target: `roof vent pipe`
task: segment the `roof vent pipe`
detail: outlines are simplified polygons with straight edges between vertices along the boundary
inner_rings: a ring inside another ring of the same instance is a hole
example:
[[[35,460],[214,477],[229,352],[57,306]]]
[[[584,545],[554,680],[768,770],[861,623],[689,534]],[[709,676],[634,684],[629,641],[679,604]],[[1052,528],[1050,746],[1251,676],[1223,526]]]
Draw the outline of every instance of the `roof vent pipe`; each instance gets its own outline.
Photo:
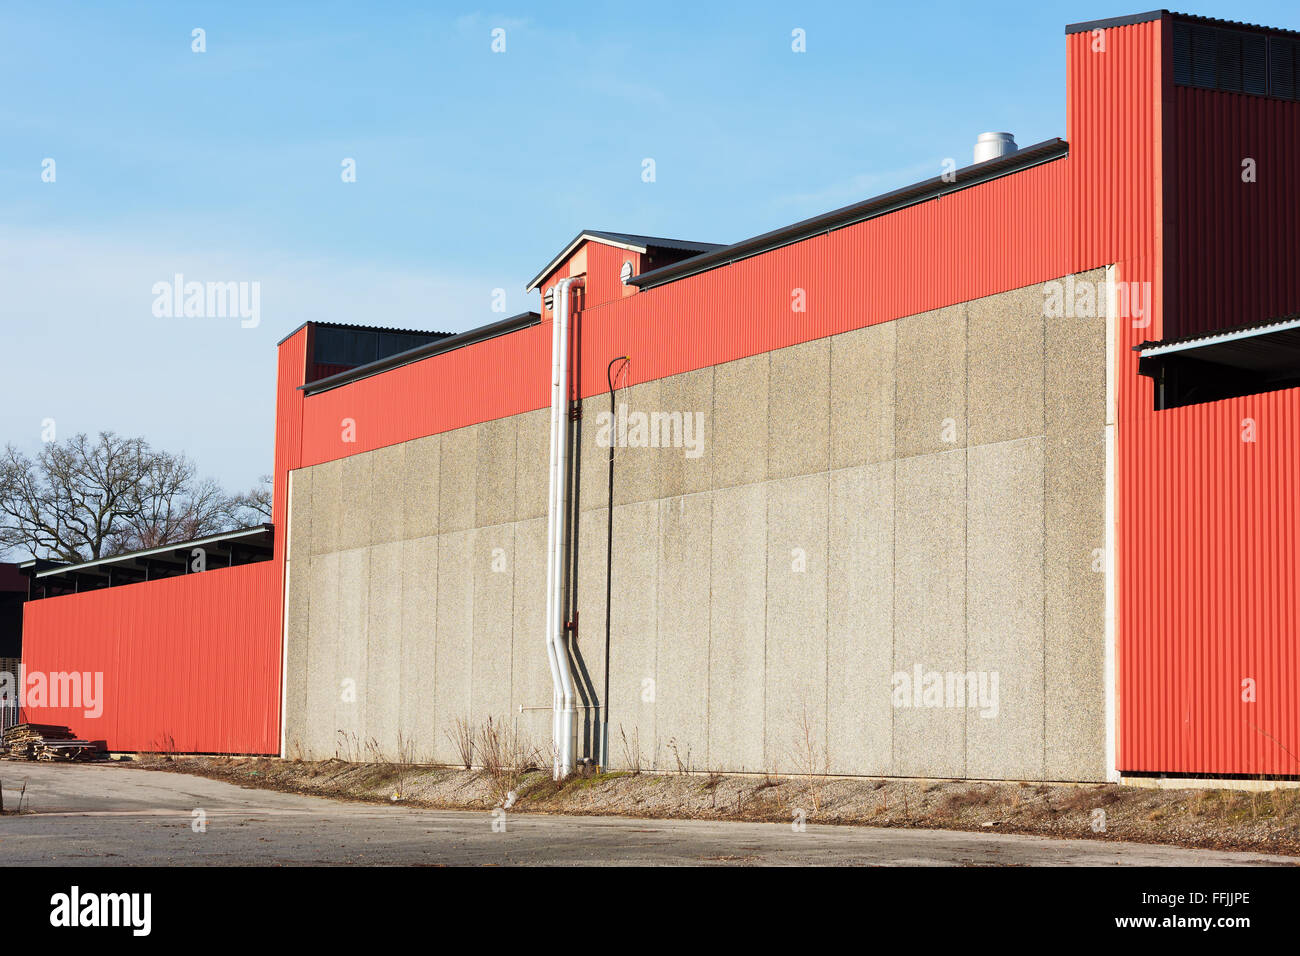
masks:
[[[974,163],[977,164],[1015,153],[1018,149],[1012,133],[1006,132],[984,132],[979,135],[974,150]]]

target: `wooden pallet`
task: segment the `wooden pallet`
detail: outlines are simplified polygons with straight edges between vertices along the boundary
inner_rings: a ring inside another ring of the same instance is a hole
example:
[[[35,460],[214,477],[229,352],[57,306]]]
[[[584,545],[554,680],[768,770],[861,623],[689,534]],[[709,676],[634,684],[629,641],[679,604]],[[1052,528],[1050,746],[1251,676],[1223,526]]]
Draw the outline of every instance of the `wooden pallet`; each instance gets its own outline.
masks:
[[[34,724],[19,724],[5,731],[2,742],[9,760],[60,760],[71,761],[91,758],[100,752],[96,743],[79,739],[65,726]]]

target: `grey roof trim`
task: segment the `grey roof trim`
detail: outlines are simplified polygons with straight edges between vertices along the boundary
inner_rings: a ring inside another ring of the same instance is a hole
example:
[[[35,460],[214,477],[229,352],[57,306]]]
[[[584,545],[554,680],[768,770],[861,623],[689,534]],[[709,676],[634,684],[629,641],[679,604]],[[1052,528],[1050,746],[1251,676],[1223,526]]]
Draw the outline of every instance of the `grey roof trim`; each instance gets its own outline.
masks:
[[[213,535],[188,541],[171,543],[154,548],[120,554],[76,564],[63,564],[48,570],[36,570],[34,574],[36,578],[50,577],[116,563],[124,563],[149,556],[170,553],[178,550],[273,533],[273,526],[268,523]],[[36,559],[23,563],[23,567],[30,565],[39,565]]]
[[[583,241],[594,240],[616,247],[643,254],[651,248],[658,248],[702,252],[722,248],[722,244],[706,243],[596,230],[583,230],[529,282],[525,291],[530,292],[537,288]]]
[[[440,354],[451,351],[538,324],[541,320],[541,314],[529,311],[500,321],[446,337],[426,344],[298,387],[302,391],[309,396]]]
[[[958,169],[952,182],[939,176],[905,187],[697,256],[631,278],[628,283],[646,289],[697,274],[876,217],[1067,156],[1070,146],[1063,140],[1056,138],[1024,147],[1011,155]]]

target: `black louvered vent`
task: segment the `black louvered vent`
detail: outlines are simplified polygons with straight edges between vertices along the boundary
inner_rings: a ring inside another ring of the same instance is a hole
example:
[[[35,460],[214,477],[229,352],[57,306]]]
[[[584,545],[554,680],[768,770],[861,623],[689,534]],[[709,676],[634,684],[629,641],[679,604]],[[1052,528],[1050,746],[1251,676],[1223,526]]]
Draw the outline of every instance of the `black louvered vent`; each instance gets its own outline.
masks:
[[[1297,41],[1243,31],[1185,22],[1174,22],[1174,83],[1199,88],[1270,96],[1287,99],[1300,99],[1300,90],[1296,81],[1297,55],[1300,45]]]
[[[1281,38],[1269,38],[1268,62],[1270,95],[1290,99],[1300,99],[1300,90],[1296,82],[1296,70],[1300,56],[1300,42]]]

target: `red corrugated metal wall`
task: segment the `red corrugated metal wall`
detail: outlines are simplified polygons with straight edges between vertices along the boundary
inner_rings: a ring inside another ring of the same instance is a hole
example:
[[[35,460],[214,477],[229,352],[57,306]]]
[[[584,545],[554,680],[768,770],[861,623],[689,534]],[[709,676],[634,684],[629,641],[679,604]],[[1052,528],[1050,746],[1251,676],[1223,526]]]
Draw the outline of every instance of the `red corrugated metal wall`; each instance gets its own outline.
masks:
[[[25,606],[24,665],[26,675],[73,671],[103,674],[102,714],[86,717],[86,707],[27,707],[26,718],[32,722],[66,725],[84,739],[103,740],[115,752],[172,749],[183,752],[276,754],[279,750],[280,638],[278,613],[283,577],[276,561],[264,562],[30,602]]]
[[[1072,84],[1072,109],[1097,129],[1114,129],[1115,146],[1152,127],[1148,96],[1167,145],[1158,156],[1161,212],[1154,223],[1132,223],[1115,248],[1137,253],[1120,271],[1156,283],[1157,316],[1149,329],[1122,323],[1117,330],[1119,443],[1119,767],[1126,771],[1237,774],[1299,774],[1300,766],[1300,670],[1296,657],[1300,527],[1295,501],[1300,475],[1300,390],[1296,389],[1156,412],[1150,380],[1137,375],[1133,344],[1241,324],[1300,309],[1300,274],[1288,261],[1300,245],[1300,187],[1292,180],[1300,147],[1300,106],[1267,99],[1174,86],[1168,69],[1152,78],[1139,69],[1131,75],[1134,98],[1130,109],[1090,98],[1093,76]],[[1241,161],[1247,156],[1257,159],[1258,183],[1243,184]],[[1086,145],[1096,134],[1071,125],[1071,139]],[[1072,37],[1072,77],[1086,39]],[[1169,61],[1170,22],[1164,21],[1164,63]],[[1155,32],[1155,23],[1108,32]],[[1255,701],[1245,699],[1246,681],[1253,682]]]

